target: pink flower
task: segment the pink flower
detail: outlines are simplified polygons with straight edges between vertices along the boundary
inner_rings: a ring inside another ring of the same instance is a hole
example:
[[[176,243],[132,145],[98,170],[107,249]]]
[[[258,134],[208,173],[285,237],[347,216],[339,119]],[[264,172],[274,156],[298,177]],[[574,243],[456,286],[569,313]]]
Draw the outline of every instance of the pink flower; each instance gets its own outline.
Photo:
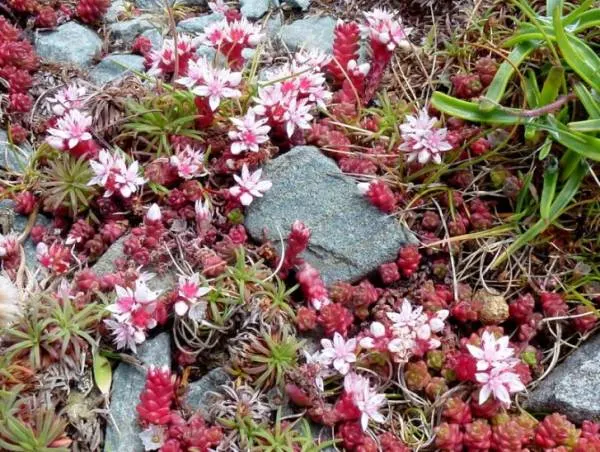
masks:
[[[89,131],[92,124],[92,118],[88,114],[84,113],[79,110],[74,109],[66,112],[66,114],[58,120],[55,128],[47,129],[50,135],[45,139],[48,144],[56,149],[63,150],[67,150],[75,148],[81,142],[92,140],[92,136]]]
[[[110,197],[116,192],[120,193],[122,197],[127,198],[137,191],[137,187],[145,184],[145,179],[138,176],[139,168],[139,163],[135,160],[128,168],[124,159],[110,154],[107,150],[103,150],[99,152],[98,160],[91,160],[90,165],[95,175],[88,183],[88,185],[99,185],[105,188],[104,197]]]
[[[208,4],[209,8],[215,13],[219,13],[224,14],[229,10],[229,7],[225,4],[223,0],[216,0],[214,1],[209,1]]]
[[[509,346],[509,336],[503,336],[497,340],[493,333],[486,331],[481,335],[481,347],[477,347],[468,343],[466,346],[471,355],[477,360],[477,370],[484,371],[502,364],[503,363],[515,363],[514,352],[513,348]]]
[[[219,106],[222,98],[237,98],[241,96],[241,91],[235,88],[240,84],[242,74],[239,72],[232,72],[228,69],[216,69],[212,68],[207,70],[202,79],[190,90],[195,94],[201,97],[208,97],[210,107],[214,112]]]
[[[317,67],[321,69],[328,65],[332,59],[332,56],[328,54],[317,48],[312,48],[308,50],[302,49],[294,54],[294,59],[299,65],[304,66],[313,67]]]
[[[505,407],[509,407],[511,403],[510,394],[525,390],[526,389],[520,379],[519,375],[509,369],[511,368],[496,367],[487,372],[478,373],[475,375],[477,382],[482,383],[478,401],[480,405],[484,404],[491,395],[497,400],[501,402]]]
[[[74,109],[79,109],[83,107],[84,99],[87,92],[86,88],[74,83],[58,91],[55,97],[47,99],[52,106],[52,110],[55,115],[62,116],[69,110]]]
[[[14,253],[19,250],[18,237],[13,233],[11,233],[6,235],[0,234],[0,258]]]
[[[184,179],[190,179],[203,176],[207,174],[204,163],[205,156],[203,152],[193,149],[188,145],[181,151],[170,158],[170,164],[177,169],[178,176]]]
[[[387,402],[384,394],[378,394],[372,390],[368,379],[352,372],[347,374],[344,380],[344,389],[346,393],[350,395],[353,402],[361,413],[361,426],[364,432],[367,429],[369,420],[381,423],[385,422],[385,418],[378,410]]]
[[[272,187],[272,182],[267,180],[261,180],[262,170],[261,168],[252,173],[250,173],[246,164],[243,164],[241,176],[235,175],[233,177],[237,184],[229,189],[231,195],[239,199],[242,205],[247,206],[251,204],[254,198],[260,197]]]
[[[159,76],[169,74],[175,72],[175,52],[177,51],[178,57],[177,59],[180,72],[185,72],[190,61],[196,57],[196,50],[198,40],[184,34],[179,34],[177,41],[177,48],[175,48],[175,43],[173,39],[165,39],[161,49],[153,50],[146,55],[146,65],[149,66],[148,74],[154,76]]]
[[[435,163],[441,164],[441,153],[445,152],[452,149],[452,145],[447,140],[447,132],[445,128],[437,128],[436,124],[438,120],[434,117],[430,117],[425,110],[420,110],[418,117],[409,114],[405,119],[405,122],[400,125],[400,129],[403,142],[398,148],[408,154],[407,162],[416,160],[422,164],[426,163],[431,160]]]
[[[232,123],[236,126],[237,130],[229,132],[229,137],[233,142],[231,146],[231,154],[238,155],[245,151],[258,152],[260,144],[267,142],[269,139],[268,134],[270,127],[266,125],[267,119],[263,119],[257,120],[254,111],[250,109],[242,119],[238,118],[231,118]]]
[[[129,349],[135,353],[136,353],[136,345],[145,342],[146,336],[143,330],[139,329],[127,322],[116,318],[104,319],[105,325],[111,330],[114,344],[118,350],[125,349]]]
[[[320,355],[321,362],[328,366],[332,364],[335,369],[342,375],[346,375],[350,368],[350,364],[356,362],[356,357],[355,352],[357,345],[357,340],[354,338],[345,341],[343,337],[337,332],[334,333],[333,341],[326,339],[321,339],[321,344],[323,349]]]
[[[406,48],[409,44],[407,39],[412,29],[403,27],[401,18],[396,18],[397,12],[390,12],[382,8],[376,8],[369,12],[365,12],[366,23],[360,27],[363,33],[372,39],[385,45],[390,52],[394,50],[397,46]]]
[[[286,124],[286,130],[288,137],[291,137],[297,127],[301,129],[310,129],[311,127],[309,122],[313,117],[309,112],[311,107],[308,103],[307,99],[297,101],[294,97],[289,103],[283,117]]]
[[[198,273],[195,273],[190,276],[180,276],[178,286],[178,296],[181,298],[174,304],[174,309],[177,315],[184,316],[199,300],[202,297],[212,290],[211,288],[200,285]]]

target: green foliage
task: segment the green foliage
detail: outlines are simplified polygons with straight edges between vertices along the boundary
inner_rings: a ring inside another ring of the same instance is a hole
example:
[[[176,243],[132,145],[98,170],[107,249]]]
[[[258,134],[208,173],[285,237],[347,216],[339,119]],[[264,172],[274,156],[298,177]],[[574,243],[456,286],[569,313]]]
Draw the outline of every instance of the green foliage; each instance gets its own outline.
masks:
[[[529,183],[523,188],[517,204],[518,209],[515,215],[515,227],[519,228],[525,215],[538,216],[525,224],[534,224],[519,236],[502,256],[496,258],[495,265],[499,264],[509,255],[541,234],[570,209],[589,170],[588,160],[600,162],[600,140],[595,136],[600,128],[600,100],[596,94],[600,89],[600,59],[594,50],[579,35],[600,24],[600,11],[592,8],[594,2],[586,1],[566,15],[562,15],[563,7],[562,1],[548,0],[545,16],[537,14],[524,0],[515,1],[528,21],[521,22],[515,34],[504,45],[512,49],[507,59],[502,63],[486,93],[478,102],[469,102],[438,92],[432,96],[432,105],[444,113],[470,121],[498,125],[525,125],[525,140],[532,144],[538,143],[546,135],[537,153],[540,160],[548,159],[538,209],[531,209],[531,199],[527,194]],[[529,64],[528,56],[534,51],[545,51],[551,55],[551,65],[540,68],[534,65],[525,70],[525,76],[520,75],[521,87],[526,109],[511,108],[502,106],[510,80],[520,67]],[[583,119],[577,116],[583,110],[572,101],[581,105],[589,118]],[[551,153],[556,149],[563,151],[558,160]],[[581,80],[569,87],[567,81],[576,77]],[[538,85],[538,78],[544,79],[541,91]]]
[[[32,414],[31,421],[25,422],[17,416],[18,408],[18,392],[0,391],[0,449],[4,451],[25,452],[68,452],[68,448],[53,444],[64,435],[67,423],[54,413],[54,409],[36,409]]]
[[[129,102],[128,107],[129,119],[125,125],[126,132],[122,136],[137,138],[147,152],[154,153],[159,156],[172,154],[168,138],[172,135],[180,135],[202,141],[202,137],[195,128],[195,121],[197,114],[193,93],[186,90],[175,91],[164,85],[167,92],[161,95],[153,95],[139,102]]]
[[[84,158],[76,159],[65,152],[49,160],[47,165],[42,172],[40,176],[40,187],[44,196],[44,201],[46,205],[52,209],[57,209],[61,207],[67,207],[74,217],[79,214],[87,210],[96,190],[87,184],[92,177],[92,172],[88,162]]]

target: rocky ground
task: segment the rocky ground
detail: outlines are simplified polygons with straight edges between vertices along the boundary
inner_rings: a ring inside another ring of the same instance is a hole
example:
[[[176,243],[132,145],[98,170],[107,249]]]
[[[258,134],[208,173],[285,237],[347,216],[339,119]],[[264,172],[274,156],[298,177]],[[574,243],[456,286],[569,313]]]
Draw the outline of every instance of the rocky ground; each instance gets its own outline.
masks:
[[[0,451],[208,451],[429,450],[452,451],[600,451],[600,363],[596,328],[599,272],[595,250],[598,225],[596,161],[600,160],[598,82],[597,11],[589,1],[578,7],[520,3],[515,6],[489,2],[394,2],[291,0],[242,0],[238,3],[81,0],[77,1],[11,0],[0,8],[0,263]]]

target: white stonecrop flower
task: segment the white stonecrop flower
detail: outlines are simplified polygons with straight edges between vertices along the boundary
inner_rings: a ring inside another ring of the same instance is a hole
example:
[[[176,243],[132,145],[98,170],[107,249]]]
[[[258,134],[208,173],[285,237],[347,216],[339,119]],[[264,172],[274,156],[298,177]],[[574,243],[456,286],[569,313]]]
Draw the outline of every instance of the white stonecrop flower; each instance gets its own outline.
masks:
[[[518,359],[514,357],[514,349],[509,346],[509,336],[503,336],[497,339],[493,333],[486,331],[481,335],[481,348],[467,343],[467,348],[469,352],[476,360],[476,367],[478,372],[475,375],[476,381],[481,384],[479,396],[479,404],[484,404],[491,395],[506,407],[509,407],[511,403],[510,394],[525,390],[526,389],[519,376],[514,370],[515,366],[519,363]]]
[[[87,89],[74,83],[63,88],[56,93],[55,97],[47,99],[50,105],[53,113],[58,116],[62,116],[68,111],[72,109],[82,109],[87,91]]]
[[[187,145],[184,149],[178,152],[170,158],[170,164],[176,168],[179,177],[187,180],[192,178],[204,176],[208,174],[204,164],[205,155],[202,151],[193,149],[191,146]]]
[[[155,203],[153,203],[147,212],[145,218],[150,221],[160,221],[162,218],[162,214],[159,206]]]
[[[411,28],[405,28],[402,24],[402,20],[398,16],[397,12],[390,12],[382,8],[376,8],[371,11],[364,13],[366,22],[360,28],[364,35],[385,45],[388,51],[393,51],[396,47],[407,48],[410,46],[408,37],[412,30]]]
[[[147,428],[139,433],[139,437],[142,442],[145,451],[150,451],[159,450],[163,445],[166,440],[166,426],[152,424]]]
[[[209,293],[213,289],[200,284],[200,277],[198,273],[195,273],[190,276],[179,276],[178,291],[179,300],[174,305],[174,309],[177,315],[182,316],[188,314],[194,319],[193,307],[198,303],[202,297]]]
[[[231,118],[231,122],[235,125],[236,129],[229,132],[229,137],[232,141],[231,152],[234,155],[238,155],[244,152],[258,152],[261,145],[269,140],[268,134],[270,130],[270,126],[266,125],[267,119],[257,119],[254,110],[249,110],[243,118]]]
[[[333,341],[329,339],[322,339],[321,342],[323,349],[320,354],[320,359],[322,363],[328,366],[332,366],[342,375],[346,375],[350,369],[350,365],[356,362],[356,354],[357,340],[354,338],[345,341],[343,337],[337,332],[334,333]]]
[[[218,108],[223,98],[239,98],[242,92],[237,88],[241,82],[242,78],[241,72],[233,72],[228,69],[218,69],[209,64],[202,65],[203,72],[200,77],[190,89],[195,95],[208,98],[210,108],[214,111]],[[189,80],[185,79],[182,81],[189,84]]]
[[[378,423],[385,423],[385,417],[378,411],[386,404],[386,398],[384,394],[378,394],[371,388],[368,378],[363,377],[355,373],[351,372],[346,375],[344,381],[344,391],[349,394],[353,402],[361,413],[360,421],[363,431],[367,430],[369,421],[372,420]]]
[[[11,280],[4,276],[0,275],[0,329],[7,327],[16,321],[22,315],[23,305],[21,297],[17,288],[12,282]]]
[[[109,197],[118,192],[124,198],[129,198],[138,188],[146,182],[144,178],[139,176],[139,164],[136,160],[128,167],[124,159],[115,155],[106,150],[101,150],[97,160],[92,160],[89,162],[94,175],[87,185],[99,185],[105,188],[104,197]]]
[[[447,141],[447,129],[435,126],[438,120],[434,117],[430,117],[426,110],[422,109],[417,116],[409,115],[405,118],[405,122],[399,126],[403,142],[398,148],[407,153],[407,161],[411,162],[415,160],[422,164],[432,161],[437,164],[440,164],[442,160],[441,154],[452,149],[452,145]]]
[[[92,136],[90,130],[92,123],[92,117],[86,113],[76,109],[73,109],[66,112],[65,115],[57,120],[56,127],[48,129],[49,136],[45,138],[48,144],[56,149],[63,150],[69,150],[75,148],[79,143],[91,140]]]
[[[267,180],[261,180],[262,173],[262,169],[258,169],[252,173],[250,173],[246,164],[244,164],[240,175],[234,175],[233,177],[237,184],[229,189],[231,195],[239,200],[242,205],[247,206],[251,204],[254,198],[260,197],[272,187],[272,182]]]

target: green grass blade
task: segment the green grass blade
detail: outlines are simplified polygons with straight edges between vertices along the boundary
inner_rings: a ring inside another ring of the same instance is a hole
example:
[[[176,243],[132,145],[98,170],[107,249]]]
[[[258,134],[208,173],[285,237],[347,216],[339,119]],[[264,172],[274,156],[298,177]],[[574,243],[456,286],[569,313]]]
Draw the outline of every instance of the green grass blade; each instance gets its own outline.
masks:
[[[540,203],[540,216],[544,219],[549,219],[553,202],[555,197],[558,178],[558,163],[554,157],[549,159],[549,163],[544,173],[544,177]]]
[[[585,157],[595,161],[600,161],[600,139],[578,132],[572,131],[567,127],[550,116],[547,119],[548,125],[540,125],[539,127],[548,131],[551,136],[559,143]]]
[[[571,130],[579,132],[600,132],[600,119],[589,119],[591,120],[577,121],[568,123],[567,125]]]
[[[542,88],[540,98],[540,102],[539,106],[543,106],[555,101],[559,93],[561,86],[563,86],[565,72],[563,67],[557,66],[553,66],[550,70]]]
[[[574,90],[579,99],[589,115],[591,119],[600,119],[600,99],[594,96],[583,83],[578,83],[574,85]]]
[[[435,92],[432,97],[431,104],[437,109],[452,116],[458,117],[469,121],[487,123],[506,125],[511,125],[525,123],[529,122],[527,118],[522,117],[516,114],[499,110],[481,111],[478,104],[458,99],[440,92]]]
[[[597,75],[600,74],[600,57],[584,42],[578,38],[572,35],[568,35],[563,26],[560,16],[560,11],[557,7],[554,12],[554,29],[556,36],[557,43],[563,57],[573,71],[577,74],[597,91],[600,91],[600,77]]]
[[[505,92],[507,86],[515,71],[525,58],[539,45],[539,41],[526,41],[516,45],[509,55],[506,61],[501,64],[494,78],[489,86],[485,95],[480,101],[479,105],[479,109],[484,112],[490,112],[499,104]]]

